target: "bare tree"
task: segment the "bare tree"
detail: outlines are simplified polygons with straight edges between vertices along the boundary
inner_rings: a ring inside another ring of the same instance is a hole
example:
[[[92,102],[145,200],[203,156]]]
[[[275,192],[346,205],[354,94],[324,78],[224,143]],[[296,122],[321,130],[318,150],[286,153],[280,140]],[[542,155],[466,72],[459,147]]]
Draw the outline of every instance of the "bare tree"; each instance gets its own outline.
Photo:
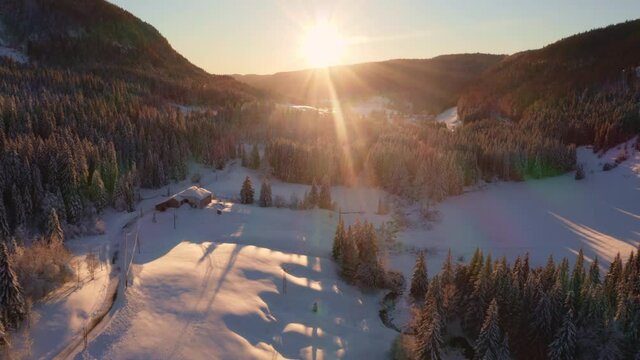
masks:
[[[85,261],[87,268],[92,280],[95,279],[95,273],[97,269],[100,264],[98,257],[93,253],[89,253],[85,258]]]

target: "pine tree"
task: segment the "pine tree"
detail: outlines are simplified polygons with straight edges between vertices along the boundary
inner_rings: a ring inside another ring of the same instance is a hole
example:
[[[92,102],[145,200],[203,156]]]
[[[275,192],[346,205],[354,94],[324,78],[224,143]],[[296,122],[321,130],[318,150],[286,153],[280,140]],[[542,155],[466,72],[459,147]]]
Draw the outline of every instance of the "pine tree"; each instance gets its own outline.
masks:
[[[240,202],[243,204],[253,204],[254,202],[254,191],[251,180],[247,175],[242,185],[242,187],[240,193]]]
[[[2,198],[0,195],[0,242],[6,242],[9,238],[11,236],[7,214],[7,212]]]
[[[589,271],[589,283],[592,285],[598,285],[601,283],[600,276],[600,272],[598,258],[596,255],[591,265]]]
[[[240,146],[241,165],[243,167],[250,167],[249,165],[249,161],[245,150],[243,145]]]
[[[259,206],[262,207],[271,207],[273,203],[272,198],[272,196],[271,187],[267,179],[265,178],[262,182],[260,191],[259,200]]]
[[[64,233],[61,226],[58,215],[57,210],[53,207],[50,211],[49,217],[47,223],[47,240],[49,244],[54,245],[59,245],[63,243],[64,239]]]
[[[582,249],[580,249],[576,259],[576,262],[572,273],[571,280],[571,288],[576,295],[580,293],[585,279],[584,258],[584,254]]]
[[[7,329],[16,329],[20,323],[26,316],[26,304],[23,295],[22,290],[17,277],[11,266],[9,259],[9,255],[6,244],[2,243],[0,246],[0,321],[4,324]]]
[[[310,208],[313,208],[318,205],[319,196],[318,189],[315,179],[314,179],[309,193],[308,196],[308,201]]]
[[[353,239],[353,232],[350,226],[345,238],[344,249],[341,259],[342,259],[340,272],[343,277],[347,282],[353,283],[355,280],[359,270],[358,251],[357,247]]]
[[[420,312],[420,317],[416,337],[416,358],[420,360],[438,360],[442,359],[442,349],[444,345],[443,336],[443,323],[435,295],[430,293],[427,297],[424,308]]]
[[[106,189],[103,181],[99,171],[94,169],[93,175],[92,173],[90,184],[87,190],[88,197],[93,203],[95,207],[98,212],[102,211],[106,206],[108,201]]]
[[[332,250],[332,257],[334,261],[340,262],[344,253],[345,243],[346,234],[344,226],[344,220],[340,214],[338,222],[335,233]]]
[[[258,147],[256,144],[254,144],[251,153],[250,164],[252,169],[257,169],[260,167],[260,163],[261,161],[259,152]]]
[[[496,299],[493,299],[487,309],[485,319],[474,347],[475,353],[474,359],[487,359],[506,360],[510,359],[508,348],[508,346],[503,337],[499,324],[498,306]]]
[[[553,341],[549,347],[548,356],[550,360],[571,360],[576,359],[576,329],[573,320],[573,313],[570,309],[565,316],[562,325],[558,330]]]
[[[318,198],[318,207],[322,209],[332,209],[331,189],[328,177],[326,175],[323,180]]]
[[[26,212],[24,204],[26,200],[23,200],[22,196],[15,183],[12,187],[12,192],[11,201],[13,205],[14,221],[14,229],[24,229],[27,221],[26,216]]]
[[[414,301],[419,302],[423,301],[426,295],[428,287],[428,279],[427,270],[424,252],[420,251],[418,255],[414,269],[410,289],[410,295]]]

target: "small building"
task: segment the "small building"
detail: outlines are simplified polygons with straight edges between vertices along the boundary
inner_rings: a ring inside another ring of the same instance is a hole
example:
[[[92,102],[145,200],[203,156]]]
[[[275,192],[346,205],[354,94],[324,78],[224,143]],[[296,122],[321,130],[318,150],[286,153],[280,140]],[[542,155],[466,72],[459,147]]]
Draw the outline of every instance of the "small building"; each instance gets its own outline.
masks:
[[[192,208],[204,208],[212,201],[213,195],[210,191],[196,186],[192,186],[155,205],[155,209],[159,211],[164,211],[169,208],[178,208],[187,202]]]

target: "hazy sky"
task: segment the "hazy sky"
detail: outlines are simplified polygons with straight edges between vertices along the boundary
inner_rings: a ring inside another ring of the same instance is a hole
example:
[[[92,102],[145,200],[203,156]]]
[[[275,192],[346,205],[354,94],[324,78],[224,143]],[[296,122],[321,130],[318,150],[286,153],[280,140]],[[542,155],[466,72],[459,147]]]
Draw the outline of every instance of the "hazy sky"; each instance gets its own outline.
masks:
[[[640,0],[408,0],[127,0],[110,0],[157,28],[181,54],[197,65],[212,73],[270,73],[309,67],[309,60],[299,54],[305,31],[320,19],[333,25],[342,37],[351,43],[344,51],[339,63],[351,63],[399,58],[427,58],[443,54],[468,52],[509,53],[540,47],[566,36],[591,29],[640,17]]]

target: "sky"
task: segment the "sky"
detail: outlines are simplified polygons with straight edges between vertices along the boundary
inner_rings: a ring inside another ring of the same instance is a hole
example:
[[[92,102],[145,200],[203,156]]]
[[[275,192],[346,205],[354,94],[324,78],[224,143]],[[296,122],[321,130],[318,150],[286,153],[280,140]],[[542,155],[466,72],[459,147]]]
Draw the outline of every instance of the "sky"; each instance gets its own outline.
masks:
[[[635,0],[414,0],[125,0],[109,0],[159,29],[175,49],[192,62],[211,73],[220,74],[265,74],[313,67],[318,64],[312,58],[327,52],[337,52],[324,59],[334,64],[345,64],[401,58],[428,58],[443,54],[475,52],[509,54],[524,50],[539,48],[569,35],[640,17],[640,1]],[[330,27],[340,38],[341,52],[331,50],[333,45],[316,46],[317,37],[307,35],[318,24]],[[309,48],[316,48],[315,52],[309,53]]]

